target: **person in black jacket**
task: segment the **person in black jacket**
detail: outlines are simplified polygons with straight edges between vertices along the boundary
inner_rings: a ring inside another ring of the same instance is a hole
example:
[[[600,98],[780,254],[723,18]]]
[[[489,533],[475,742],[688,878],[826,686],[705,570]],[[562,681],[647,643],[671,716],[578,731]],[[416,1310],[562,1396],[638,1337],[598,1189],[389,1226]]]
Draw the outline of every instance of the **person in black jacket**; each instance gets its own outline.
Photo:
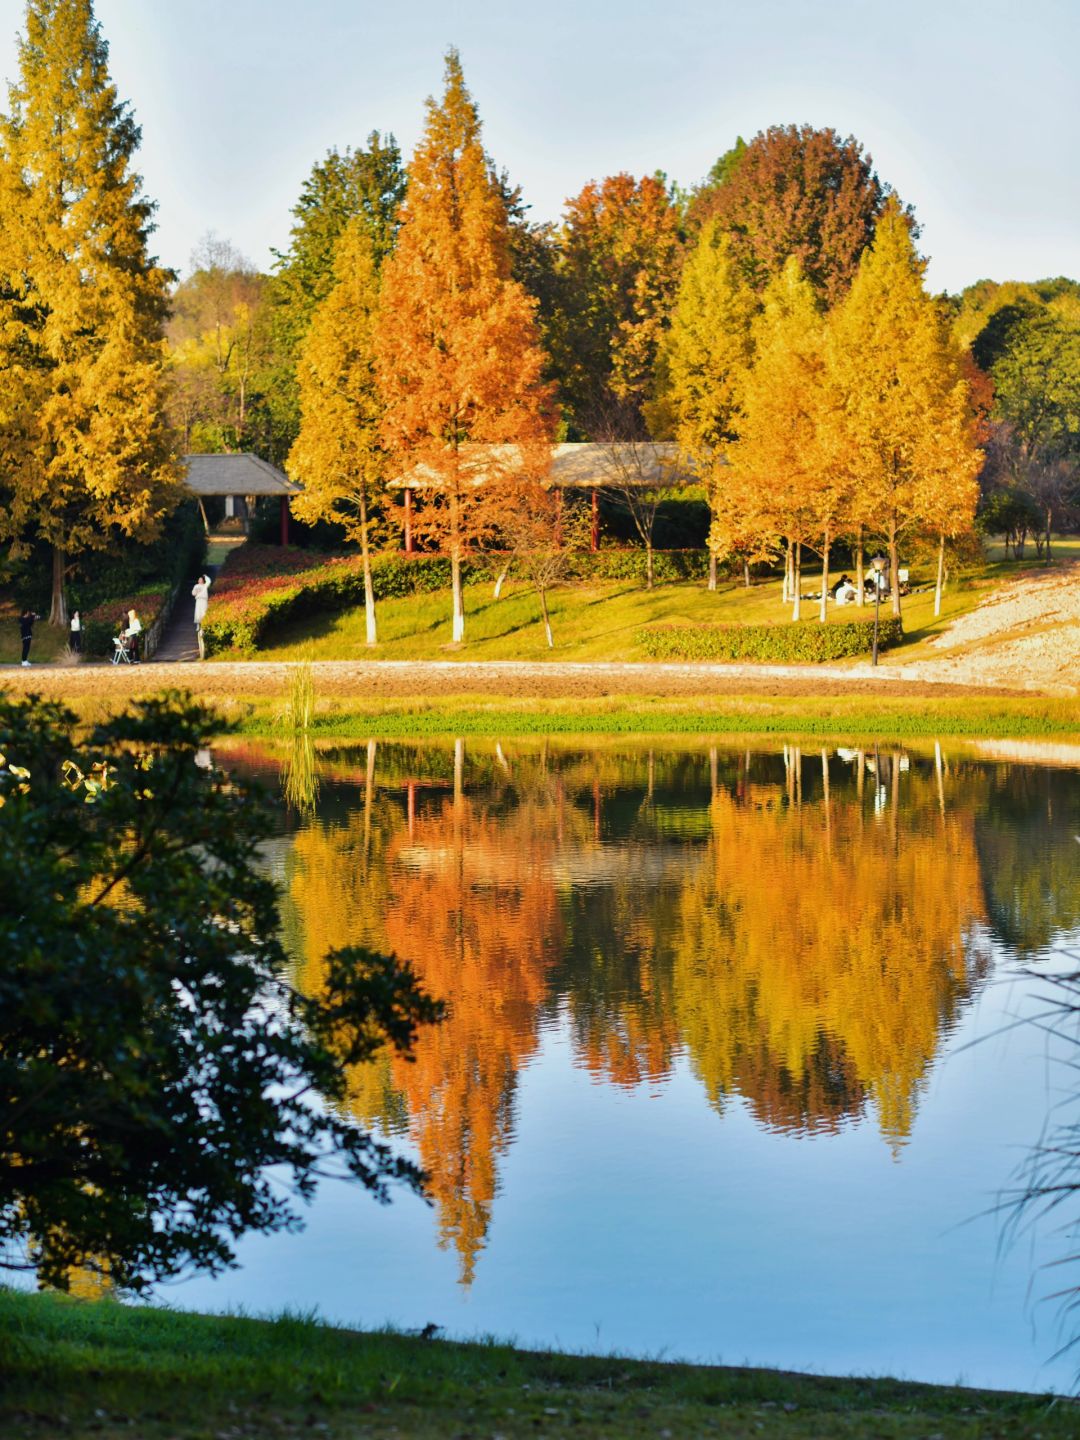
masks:
[[[21,662],[24,667],[30,667],[29,655],[32,639],[34,621],[41,618],[27,606],[20,615],[20,632],[22,644],[22,658]]]

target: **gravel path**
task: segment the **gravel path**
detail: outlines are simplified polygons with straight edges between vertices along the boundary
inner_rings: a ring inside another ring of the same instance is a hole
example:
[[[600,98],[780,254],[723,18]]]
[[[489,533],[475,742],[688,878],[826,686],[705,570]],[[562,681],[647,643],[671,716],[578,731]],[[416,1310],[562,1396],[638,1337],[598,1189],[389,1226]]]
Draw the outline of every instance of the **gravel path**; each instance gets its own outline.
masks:
[[[676,699],[734,696],[955,695],[970,693],[973,685],[944,676],[915,676],[910,667],[779,666],[740,664],[465,662],[324,661],[313,664],[318,698],[369,700],[479,698],[511,697],[525,700],[657,697]],[[9,689],[70,698],[153,693],[171,687],[195,689],[208,699],[275,697],[284,694],[291,666],[283,662],[214,662],[202,665],[156,663],[135,668],[94,665],[32,669],[5,667],[2,682]]]
[[[935,658],[911,662],[905,668],[914,679],[986,686],[1009,686],[1065,694],[1080,694],[1080,565],[1070,561],[1047,571],[1026,574],[1006,583],[973,611],[954,622],[948,631],[931,644]]]

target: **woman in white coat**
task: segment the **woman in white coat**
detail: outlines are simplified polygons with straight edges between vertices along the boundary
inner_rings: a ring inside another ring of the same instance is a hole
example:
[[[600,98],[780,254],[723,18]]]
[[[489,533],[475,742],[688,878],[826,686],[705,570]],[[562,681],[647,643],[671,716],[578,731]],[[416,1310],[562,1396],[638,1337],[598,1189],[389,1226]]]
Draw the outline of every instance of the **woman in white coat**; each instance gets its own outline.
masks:
[[[211,582],[207,575],[201,574],[191,592],[195,600],[194,615],[200,659],[204,658],[204,643],[202,633],[202,622],[206,614],[208,605],[208,594]]]

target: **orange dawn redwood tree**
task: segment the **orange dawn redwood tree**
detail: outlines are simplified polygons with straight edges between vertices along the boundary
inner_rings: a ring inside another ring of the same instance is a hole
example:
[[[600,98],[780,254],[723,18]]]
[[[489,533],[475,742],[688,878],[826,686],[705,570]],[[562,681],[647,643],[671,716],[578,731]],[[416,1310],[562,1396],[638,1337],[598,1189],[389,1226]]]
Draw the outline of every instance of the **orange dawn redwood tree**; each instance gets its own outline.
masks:
[[[491,162],[483,149],[478,111],[465,86],[459,56],[451,49],[446,58],[445,91],[441,104],[429,98],[424,133],[412,158],[397,247],[384,265],[382,300],[376,331],[376,373],[385,408],[381,437],[398,472],[417,486],[421,499],[415,531],[451,554],[454,642],[465,639],[461,562],[466,549],[494,533],[522,478],[542,476],[550,462],[553,421],[551,388],[542,381],[544,358],[538,341],[534,302],[511,276],[507,208]]]

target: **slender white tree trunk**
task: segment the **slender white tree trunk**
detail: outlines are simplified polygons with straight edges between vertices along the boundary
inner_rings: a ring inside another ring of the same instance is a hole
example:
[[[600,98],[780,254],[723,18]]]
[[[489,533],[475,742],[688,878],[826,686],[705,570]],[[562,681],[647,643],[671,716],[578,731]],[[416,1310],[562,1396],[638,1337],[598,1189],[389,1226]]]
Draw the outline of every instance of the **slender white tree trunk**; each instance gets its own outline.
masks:
[[[709,554],[708,591],[715,592],[717,588],[717,558],[715,550],[710,549]]]
[[[451,500],[451,536],[452,604],[453,608],[452,629],[452,638],[454,644],[464,642],[465,623],[461,571],[461,550],[459,502],[456,495]]]
[[[793,548],[792,568],[793,606],[792,620],[796,622],[801,619],[801,542],[795,540]]]
[[[944,583],[944,569],[945,537],[943,533],[939,537],[939,548],[935,591],[934,614],[936,618],[940,615]]]
[[[500,599],[502,591],[511,567],[511,561],[507,561],[497,577],[494,587],[493,594],[493,598],[496,600]]]
[[[541,588],[539,594],[545,631],[548,647],[553,649],[553,636],[546,596],[546,591]]]
[[[892,604],[892,613],[895,618],[901,618],[901,605],[898,576],[898,536],[895,522],[890,522],[888,548],[890,567],[890,585]]]
[[[863,526],[859,526],[856,545],[856,606],[863,607],[865,600],[864,538]]]
[[[830,538],[829,531],[826,527],[824,536],[823,553],[822,583],[819,620],[821,624],[827,621],[827,609],[829,593],[829,580]]]
[[[377,644],[377,626],[369,541],[366,494],[361,490],[360,504],[361,518],[361,544],[365,602],[366,645],[373,646]]]

